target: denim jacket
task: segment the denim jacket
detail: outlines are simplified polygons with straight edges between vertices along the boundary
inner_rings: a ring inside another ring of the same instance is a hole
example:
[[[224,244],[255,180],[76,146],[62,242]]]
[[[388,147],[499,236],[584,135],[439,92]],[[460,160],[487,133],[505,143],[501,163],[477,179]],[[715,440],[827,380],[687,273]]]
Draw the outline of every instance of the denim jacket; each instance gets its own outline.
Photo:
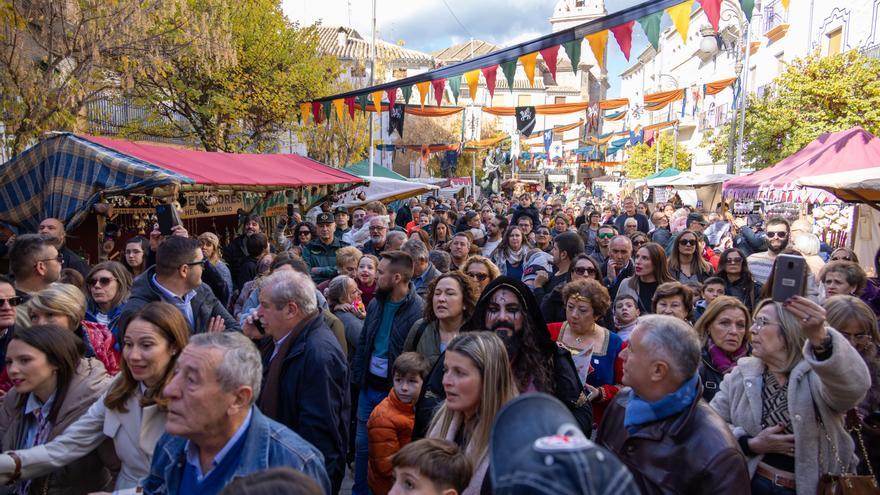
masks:
[[[302,472],[316,481],[326,494],[330,492],[330,482],[324,467],[324,461],[321,453],[298,435],[284,426],[263,415],[255,406],[240,460],[234,472],[226,484],[234,479],[273,467],[287,466]],[[178,494],[181,480],[186,462],[186,439],[165,433],[156,445],[149,475],[142,483],[145,494]]]

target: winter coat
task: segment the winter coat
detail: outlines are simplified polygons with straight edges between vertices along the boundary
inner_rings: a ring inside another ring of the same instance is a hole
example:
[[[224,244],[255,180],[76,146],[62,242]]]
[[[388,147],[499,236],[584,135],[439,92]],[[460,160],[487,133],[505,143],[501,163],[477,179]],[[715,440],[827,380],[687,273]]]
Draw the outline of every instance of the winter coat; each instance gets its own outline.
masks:
[[[107,327],[101,324],[87,321],[81,321],[80,329],[75,332],[82,340],[86,348],[85,357],[96,357],[104,366],[107,373],[112,376],[117,374],[120,369],[119,360],[120,356],[115,347],[115,338]]]
[[[840,333],[829,327],[828,332],[831,336],[831,356],[821,361],[816,359],[811,344],[806,342],[803,349],[803,359],[790,373],[788,379],[788,405],[795,441],[795,481],[798,495],[815,495],[820,475],[826,473],[841,474],[841,466],[837,465],[832,447],[826,438],[826,433],[834,444],[845,466],[859,462],[854,456],[854,444],[844,427],[843,414],[858,403],[870,386],[870,378],[867,367],[857,352]],[[766,369],[765,363],[756,357],[746,357],[740,359],[732,372],[725,377],[710,406],[729,424],[736,438],[746,435],[757,436],[762,430],[762,402],[763,376]],[[749,475],[753,476],[764,455],[755,455],[748,459]],[[820,431],[819,420],[815,417],[818,409],[825,431]]]
[[[339,238],[334,237],[330,244],[325,244],[320,239],[316,239],[303,247],[302,254],[303,259],[311,269],[318,268],[318,273],[310,272],[313,281],[317,284],[333,277],[336,275],[336,254],[337,250],[348,245]]]
[[[428,360],[430,366],[434,366],[441,355],[440,345],[441,341],[439,330],[439,323],[437,320],[430,322],[426,322],[424,318],[416,321],[408,332],[403,349],[404,352],[418,352]]]
[[[410,442],[415,418],[413,404],[405,404],[400,401],[393,389],[388,396],[380,402],[372,412],[367,423],[369,444],[368,484],[372,492],[377,495],[383,495],[388,493],[393,485],[392,468],[391,458],[404,446]]]

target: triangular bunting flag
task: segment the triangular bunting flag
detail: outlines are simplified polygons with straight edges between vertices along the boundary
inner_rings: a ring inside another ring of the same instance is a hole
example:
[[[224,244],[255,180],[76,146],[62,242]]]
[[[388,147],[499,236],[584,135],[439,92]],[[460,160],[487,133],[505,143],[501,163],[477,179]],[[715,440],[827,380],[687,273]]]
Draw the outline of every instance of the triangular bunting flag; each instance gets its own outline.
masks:
[[[438,107],[441,106],[446,82],[445,77],[440,79],[432,80],[431,82],[434,92],[435,99]]]
[[[366,113],[366,108],[369,100],[369,96],[366,94],[362,94],[357,96],[357,101],[360,106],[362,111]]]
[[[748,21],[751,22],[752,15],[754,10],[755,0],[740,0],[741,8],[745,15]]]
[[[424,108],[425,103],[431,83],[430,81],[423,81],[425,82],[420,82],[415,85],[419,93],[419,97],[421,108]]]
[[[690,15],[692,10],[693,0],[689,0],[672,7],[667,8],[665,11],[670,17],[676,29],[682,38],[683,42],[686,43],[689,26]]]
[[[311,106],[308,102],[300,104],[300,122],[303,124],[307,124],[308,120],[308,117],[311,112]]]
[[[334,99],[332,102],[334,108],[336,112],[337,119],[341,122],[343,120],[345,112],[344,105],[345,103],[343,99]]]
[[[480,69],[486,82],[488,92],[489,90],[490,99],[494,97],[494,93],[496,82],[497,73],[498,65],[491,66]]]
[[[601,69],[605,69],[604,60],[605,51],[609,34],[608,29],[585,36],[590,46],[597,63]]]
[[[372,93],[372,98],[375,112],[379,113],[382,111],[381,103],[384,92],[380,90],[381,91],[376,91]]]
[[[531,86],[534,87],[534,81],[535,69],[538,52],[527,54],[519,57],[519,61],[523,66],[525,74],[529,81]]]
[[[719,31],[720,11],[722,0],[697,0],[700,4],[709,21],[716,33]]]
[[[515,59],[510,61],[502,62],[500,66],[502,70],[510,92],[512,92],[514,88],[514,84],[517,65],[517,60]]]
[[[350,118],[353,120],[355,117],[356,98],[354,97],[348,97],[344,99],[345,103],[348,108]]]
[[[403,102],[404,104],[408,104],[411,96],[412,90],[412,86],[408,85],[401,87],[401,89],[403,97]]]
[[[322,102],[323,111],[323,115],[326,120],[328,122],[328,126],[331,118],[332,108],[333,102],[329,100]]]
[[[562,44],[564,48],[569,59],[571,63],[574,74],[577,74],[581,53],[582,39],[576,39]]]
[[[394,107],[397,96],[397,88],[390,88],[385,91],[389,101],[389,109],[395,108]]]
[[[660,28],[662,16],[662,11],[645,16],[638,21],[649,41],[655,50],[659,50],[659,46]]]
[[[476,95],[479,81],[480,71],[478,68],[477,70],[469,71],[464,73],[464,77],[469,89],[470,98],[474,103],[476,100]]]
[[[448,80],[449,87],[452,93],[455,102],[457,105],[460,91],[462,80],[462,76],[455,76]]]
[[[783,7],[787,12],[788,8],[789,10],[790,0],[781,0]]]
[[[311,103],[313,118],[316,125],[322,121],[321,114],[321,102],[313,102]]]
[[[614,34],[615,41],[616,40],[621,51],[624,55],[626,60],[629,61],[632,41],[633,28],[635,21],[633,20],[608,29]]]
[[[552,76],[555,82],[556,77],[557,61],[558,57],[558,53],[560,46],[556,45],[540,50],[540,53]]]

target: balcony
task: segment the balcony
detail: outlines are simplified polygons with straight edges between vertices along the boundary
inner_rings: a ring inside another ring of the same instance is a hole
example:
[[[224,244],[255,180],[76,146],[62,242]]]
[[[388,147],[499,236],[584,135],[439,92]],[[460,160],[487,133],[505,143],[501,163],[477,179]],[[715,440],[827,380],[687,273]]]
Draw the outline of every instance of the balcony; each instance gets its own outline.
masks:
[[[774,3],[764,8],[763,13],[763,29],[764,35],[768,40],[768,45],[784,37],[789,29],[788,14],[786,10],[778,3]]]

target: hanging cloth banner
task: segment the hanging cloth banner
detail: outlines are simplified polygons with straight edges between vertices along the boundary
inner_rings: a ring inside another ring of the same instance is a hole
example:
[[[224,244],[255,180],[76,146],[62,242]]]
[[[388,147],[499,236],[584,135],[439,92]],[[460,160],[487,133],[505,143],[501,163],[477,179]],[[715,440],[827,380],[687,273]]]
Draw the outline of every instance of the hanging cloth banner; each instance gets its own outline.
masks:
[[[405,113],[411,115],[422,117],[447,117],[464,111],[464,107],[442,107],[426,106],[425,108],[421,108],[418,106],[405,106]],[[381,105],[380,110],[382,112],[386,112],[390,109],[387,103]],[[366,108],[366,112],[375,112],[375,107],[370,103]]]
[[[718,33],[720,20],[720,12],[722,0],[697,0],[700,4],[715,32]]]
[[[390,109],[389,114],[389,126],[388,130],[389,134],[397,131],[400,138],[403,139],[403,133],[406,105],[404,104],[398,104]]]
[[[506,140],[510,137],[505,135],[503,136],[494,138],[490,138],[476,141],[469,141],[464,144],[464,148],[467,150],[472,150],[487,149],[493,147],[498,144]]]
[[[719,93],[725,89],[733,85],[737,78],[736,77],[708,83],[704,84],[704,92],[706,96],[711,96]]]
[[[445,88],[446,80],[441,78],[436,80],[431,81],[437,106],[441,106]]]
[[[416,84],[416,87],[419,93],[419,97],[421,108],[424,108],[429,89],[431,85],[431,81],[421,82]]]
[[[541,115],[562,115],[586,111],[589,103],[566,103],[562,104],[539,105],[534,107],[536,114]],[[515,107],[481,107],[482,112],[496,116],[516,116],[516,111]]]
[[[490,103],[491,105],[491,100],[494,96],[494,95],[498,65],[494,65],[492,66],[483,68],[480,70],[484,77],[490,97]]]
[[[660,29],[662,17],[662,12],[657,12],[639,19],[638,21],[650,43],[655,50],[659,50]]]
[[[410,85],[405,85],[400,88],[403,96],[403,103],[405,104],[409,104],[412,92],[412,86]]]
[[[610,110],[620,108],[629,105],[630,102],[628,98],[618,98],[620,99],[605,100],[599,101],[599,110]]]
[[[691,12],[693,4],[693,0],[688,0],[680,4],[667,8],[666,12],[671,19],[677,31],[682,38],[683,43],[686,43],[688,32]]]
[[[311,112],[311,104],[307,103],[300,103],[299,108],[300,106],[300,121],[303,125],[308,123],[308,117]]]
[[[480,74],[480,70],[478,69],[473,71],[465,72],[463,75],[468,86],[469,90],[470,98],[472,102],[476,102],[476,96],[479,80]]]
[[[740,4],[741,8],[745,15],[748,21],[751,22],[755,4],[755,0],[740,0]]]
[[[582,40],[577,39],[562,44],[569,59],[571,64],[573,73],[576,75],[578,70],[578,66],[580,61]]]
[[[649,132],[651,133],[655,133],[667,127],[673,126],[679,123],[678,119],[670,121],[654,124],[653,125],[645,126],[642,130],[646,137],[647,138]]]
[[[453,96],[455,104],[457,104],[460,93],[460,91],[462,80],[462,76],[455,76],[448,80],[448,84],[451,92]]]
[[[526,136],[530,136],[535,127],[536,119],[536,112],[534,106],[523,106],[521,107],[515,107],[515,113],[517,129],[519,132]]]
[[[503,62],[499,65],[503,73],[508,86],[508,88],[511,93],[514,89],[515,77],[517,65],[517,60],[515,59],[509,61]]]
[[[604,115],[603,118],[606,121],[618,121],[622,120],[626,117],[627,113],[627,111],[625,110],[623,111],[616,112],[612,114]]]
[[[413,151],[418,151],[424,154],[429,154],[456,150],[459,148],[459,144],[454,144],[410,145],[397,146],[400,148]]]
[[[609,34],[608,29],[585,36],[588,42],[599,67],[604,70],[605,68],[604,57]]]
[[[684,89],[677,89],[668,91],[653,93],[644,96],[645,109],[648,111],[656,111],[661,110],[667,106],[671,102],[682,100],[684,99]]]
[[[553,79],[556,80],[556,76],[558,53],[560,45],[550,47],[540,50],[541,55],[550,72]]]
[[[345,102],[344,99],[336,99],[332,101],[332,102],[337,118],[337,120],[341,122],[343,120],[345,112],[344,106]]]
[[[355,108],[356,106],[355,97],[348,97],[344,99],[345,103],[348,108],[349,115],[352,120],[355,118]]]
[[[531,87],[534,87],[534,81],[535,69],[538,52],[534,52],[532,53],[520,56],[518,60],[523,66],[524,71],[530,83]]]
[[[615,40],[616,40],[621,51],[624,55],[626,60],[629,61],[632,42],[633,27],[635,22],[634,20],[609,28],[609,29],[614,35]]]
[[[388,99],[390,108],[392,109],[394,108],[397,95],[397,88],[390,88],[386,90],[386,94]]]
[[[553,132],[549,130],[547,130],[543,132],[543,146],[544,144],[545,153],[549,153],[550,148],[552,144],[553,138]]]

